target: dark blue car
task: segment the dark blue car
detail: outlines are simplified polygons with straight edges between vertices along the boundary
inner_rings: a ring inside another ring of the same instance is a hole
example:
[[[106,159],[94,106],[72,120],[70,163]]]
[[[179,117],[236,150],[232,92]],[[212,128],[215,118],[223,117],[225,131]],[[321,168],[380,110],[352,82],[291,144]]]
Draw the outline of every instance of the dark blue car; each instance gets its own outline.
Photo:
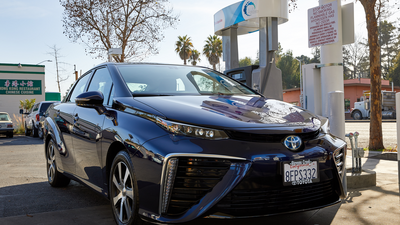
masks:
[[[51,105],[44,125],[48,180],[51,186],[57,187],[69,185],[70,178],[80,182],[109,198],[116,224],[138,224],[143,220],[156,223],[179,223],[208,218],[247,218],[317,209],[339,203],[345,196],[343,185],[346,148],[344,141],[330,134],[328,120],[301,108],[281,101],[266,98],[246,86],[211,69],[200,67],[156,64],[125,64],[107,63],[98,66],[81,76],[61,104]]]

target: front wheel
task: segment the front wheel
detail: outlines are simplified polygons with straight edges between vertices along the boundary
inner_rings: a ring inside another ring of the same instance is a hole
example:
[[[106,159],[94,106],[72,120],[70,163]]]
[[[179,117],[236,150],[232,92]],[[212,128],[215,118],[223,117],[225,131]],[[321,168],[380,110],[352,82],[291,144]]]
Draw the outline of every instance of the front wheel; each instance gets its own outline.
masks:
[[[113,212],[114,218],[117,224],[122,225],[126,225],[141,224],[141,220],[138,214],[138,192],[136,180],[133,170],[133,165],[127,152],[121,151],[116,156],[113,161],[110,172],[109,183],[109,188],[110,192],[109,195],[111,207]]]
[[[43,129],[39,127],[38,130],[38,136],[41,140],[42,139],[44,138]]]
[[[361,112],[357,111],[353,112],[352,116],[354,120],[362,120],[362,117]]]
[[[70,179],[66,177],[61,173],[57,170],[56,161],[56,155],[55,157],[56,148],[55,144],[53,140],[50,140],[46,150],[47,168],[47,175],[49,184],[53,187],[63,187],[67,186],[70,182]]]

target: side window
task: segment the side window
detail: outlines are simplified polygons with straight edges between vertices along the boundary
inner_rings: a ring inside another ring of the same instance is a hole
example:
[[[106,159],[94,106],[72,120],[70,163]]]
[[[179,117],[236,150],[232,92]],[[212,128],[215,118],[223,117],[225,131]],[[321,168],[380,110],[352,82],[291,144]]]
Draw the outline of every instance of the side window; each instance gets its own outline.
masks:
[[[86,74],[88,75],[83,76],[78,82],[75,86],[75,88],[73,89],[71,94],[67,102],[75,102],[75,98],[80,94],[84,92],[85,90],[86,85],[87,81],[90,76],[90,74]]]
[[[107,68],[101,68],[96,71],[90,83],[88,91],[99,91],[103,93],[104,97],[104,102],[103,104],[107,105],[110,94],[111,89],[112,85],[112,80],[109,73]]]
[[[33,107],[33,112],[39,111],[38,110],[39,104],[35,104]]]

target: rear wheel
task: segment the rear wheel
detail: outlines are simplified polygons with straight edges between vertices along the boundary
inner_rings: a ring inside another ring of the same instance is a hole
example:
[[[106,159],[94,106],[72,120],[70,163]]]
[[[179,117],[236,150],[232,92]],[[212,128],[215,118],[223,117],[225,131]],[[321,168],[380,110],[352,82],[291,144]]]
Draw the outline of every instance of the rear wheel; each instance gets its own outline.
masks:
[[[353,112],[352,116],[354,120],[362,120],[362,117],[361,112],[357,111]]]
[[[109,197],[111,206],[116,223],[120,225],[126,225],[141,224],[141,220],[138,214],[138,195],[136,179],[133,170],[133,166],[129,156],[126,152],[122,151],[116,155],[113,161],[111,168],[109,180],[109,187],[110,193]]]
[[[27,128],[26,123],[25,123],[24,127],[25,129],[25,133],[24,131],[25,136],[30,136],[31,131]]]
[[[34,137],[38,137],[38,130],[39,129],[35,128],[34,124],[32,127],[32,136]]]
[[[58,172],[56,164],[56,159],[55,154],[56,148],[55,144],[53,140],[50,140],[49,144],[48,144],[46,153],[47,165],[47,175],[49,184],[54,187],[64,187],[68,185],[70,181],[70,179],[64,176],[62,173]]]
[[[7,134],[7,137],[12,138],[13,138],[13,132],[11,132]]]

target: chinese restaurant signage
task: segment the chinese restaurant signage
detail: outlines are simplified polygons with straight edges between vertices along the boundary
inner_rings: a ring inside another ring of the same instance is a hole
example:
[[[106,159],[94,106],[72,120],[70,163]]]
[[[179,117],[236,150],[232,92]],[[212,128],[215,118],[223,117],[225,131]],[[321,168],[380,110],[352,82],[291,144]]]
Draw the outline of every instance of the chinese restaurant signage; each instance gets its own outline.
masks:
[[[0,79],[0,95],[41,95],[42,93],[42,81],[40,80],[29,80],[9,79]]]

